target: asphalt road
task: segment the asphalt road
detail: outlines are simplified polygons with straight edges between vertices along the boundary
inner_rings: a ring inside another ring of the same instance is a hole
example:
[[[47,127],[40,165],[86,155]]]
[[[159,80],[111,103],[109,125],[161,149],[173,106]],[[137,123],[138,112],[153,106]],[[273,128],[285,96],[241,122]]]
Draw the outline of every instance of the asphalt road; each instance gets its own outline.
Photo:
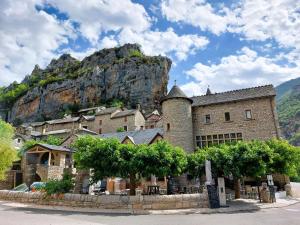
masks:
[[[145,225],[197,225],[208,224],[212,225],[216,224],[221,225],[273,225],[300,225],[300,203],[288,207],[268,209],[249,212],[243,212],[228,214],[201,214],[179,215],[133,215],[111,214],[88,213],[72,212],[54,210],[34,209],[25,207],[18,207],[18,204],[13,205],[7,202],[0,202],[0,225],[97,225]]]

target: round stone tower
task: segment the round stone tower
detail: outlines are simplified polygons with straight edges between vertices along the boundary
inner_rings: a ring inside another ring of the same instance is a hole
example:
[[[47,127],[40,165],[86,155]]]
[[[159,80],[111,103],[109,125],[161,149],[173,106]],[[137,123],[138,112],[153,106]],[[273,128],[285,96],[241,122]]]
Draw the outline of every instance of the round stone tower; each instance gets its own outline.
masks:
[[[194,151],[193,131],[192,116],[192,100],[186,96],[182,90],[178,86],[174,85],[166,97],[162,99],[161,103],[162,105],[163,121],[164,139],[173,145],[181,147],[186,151],[190,153]]]

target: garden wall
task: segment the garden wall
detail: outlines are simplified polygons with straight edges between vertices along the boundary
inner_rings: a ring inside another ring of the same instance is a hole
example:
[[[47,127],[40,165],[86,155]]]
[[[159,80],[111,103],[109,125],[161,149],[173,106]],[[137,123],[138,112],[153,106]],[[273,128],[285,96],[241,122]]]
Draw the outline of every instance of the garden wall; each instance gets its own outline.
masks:
[[[80,207],[84,207],[106,209],[127,209],[135,211],[136,210],[152,210],[173,209],[196,208],[208,208],[208,196],[206,191],[200,194],[192,194],[170,195],[150,195],[130,196],[108,195],[97,196],[76,194],[66,194],[58,196],[56,195],[48,196],[44,193],[34,192],[36,193],[26,192],[0,191],[0,200],[7,200],[26,203],[31,203],[43,205],[58,206]]]

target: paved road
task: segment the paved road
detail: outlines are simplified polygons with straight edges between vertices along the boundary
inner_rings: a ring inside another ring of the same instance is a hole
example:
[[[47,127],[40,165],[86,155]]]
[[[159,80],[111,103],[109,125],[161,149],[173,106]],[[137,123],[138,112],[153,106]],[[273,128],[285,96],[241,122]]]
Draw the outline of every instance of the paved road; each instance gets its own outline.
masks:
[[[12,204],[7,202],[0,202],[0,225],[97,225],[145,225],[197,225],[208,224],[212,225],[216,224],[225,225],[277,225],[300,225],[300,203],[287,207],[261,210],[252,212],[244,212],[229,214],[201,214],[179,215],[132,215],[88,213],[70,212],[56,210],[56,211],[40,209],[36,209],[20,207],[16,204]]]

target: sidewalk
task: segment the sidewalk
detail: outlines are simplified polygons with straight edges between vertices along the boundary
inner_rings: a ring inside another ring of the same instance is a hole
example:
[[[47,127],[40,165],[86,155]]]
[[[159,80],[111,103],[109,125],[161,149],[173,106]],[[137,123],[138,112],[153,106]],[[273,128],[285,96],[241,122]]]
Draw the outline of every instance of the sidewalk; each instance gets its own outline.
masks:
[[[286,198],[282,199],[277,199],[277,203],[259,203],[259,201],[250,199],[240,199],[231,201],[227,203],[229,207],[224,207],[216,209],[205,208],[193,209],[171,210],[153,210],[149,211],[149,214],[158,214],[156,215],[165,214],[204,214],[225,213],[232,213],[246,211],[255,211],[265,209],[286,207],[295,204],[300,203],[300,199],[290,198]]]
[[[165,215],[182,214],[180,215],[189,214],[204,214],[227,213],[234,213],[250,211],[254,211],[273,208],[280,208],[289,206],[295,204],[300,203],[300,199],[286,198],[284,199],[277,199],[277,203],[259,203],[258,201],[249,199],[241,199],[228,202],[228,207],[220,208],[216,209],[202,208],[182,209],[178,210],[144,210],[134,211],[130,209],[108,209],[86,208],[73,207],[53,206],[48,206],[28,204],[6,201],[0,201],[0,204],[6,206],[14,208],[34,209],[45,210],[65,211],[79,213],[107,214],[121,214],[128,215],[132,214],[139,215],[146,215],[144,214],[153,215]]]

